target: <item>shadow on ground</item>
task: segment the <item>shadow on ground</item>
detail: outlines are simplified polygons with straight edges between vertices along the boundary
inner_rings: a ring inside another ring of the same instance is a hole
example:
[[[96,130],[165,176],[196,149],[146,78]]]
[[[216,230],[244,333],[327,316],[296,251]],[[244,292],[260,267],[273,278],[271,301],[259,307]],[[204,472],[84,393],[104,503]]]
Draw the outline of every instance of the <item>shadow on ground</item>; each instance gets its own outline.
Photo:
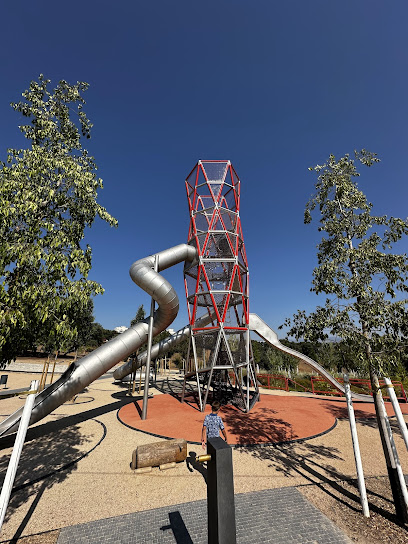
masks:
[[[34,497],[29,509],[17,530],[11,542],[16,541],[21,535],[46,490],[54,485],[63,481],[71,473],[77,469],[76,460],[84,456],[89,448],[89,440],[82,435],[78,424],[50,432],[43,436],[32,433],[31,438],[26,441],[21,456],[5,520],[8,520],[18,508]],[[2,456],[0,460],[0,477],[3,482],[10,458],[10,454]]]
[[[306,442],[285,444],[263,447],[243,447],[239,450],[249,453],[255,458],[265,461],[269,461],[271,467],[286,477],[301,476],[309,483],[304,485],[313,484],[326,494],[352,510],[361,513],[361,506],[357,480],[341,472],[331,464],[331,460],[343,460],[337,448],[313,444]],[[377,506],[370,500],[370,496],[374,497],[376,493],[372,493],[367,489],[370,510],[379,514],[394,523],[398,524],[398,520],[394,514]]]
[[[60,419],[40,424],[28,430],[21,456],[5,520],[9,519],[19,507],[32,500],[30,507],[11,541],[15,543],[21,535],[46,490],[63,481],[73,472],[77,469],[77,462],[96,448],[106,436],[106,426],[95,418],[109,412],[117,410],[129,401],[128,397],[118,401],[73,415],[60,417]],[[80,427],[81,423],[92,419],[100,428],[100,440],[92,446],[91,441],[85,436]],[[4,479],[10,459],[10,453],[3,454],[0,459],[0,486]],[[0,439],[0,451],[4,450],[13,446],[15,439],[15,434]]]
[[[262,417],[249,413],[244,413],[237,409],[231,406],[223,406],[221,414],[224,422],[235,435],[240,437],[238,444],[244,445],[250,443],[254,444],[259,443],[276,443],[293,440],[298,437],[294,432],[291,424],[280,418],[274,417],[277,411],[269,408],[262,409]]]

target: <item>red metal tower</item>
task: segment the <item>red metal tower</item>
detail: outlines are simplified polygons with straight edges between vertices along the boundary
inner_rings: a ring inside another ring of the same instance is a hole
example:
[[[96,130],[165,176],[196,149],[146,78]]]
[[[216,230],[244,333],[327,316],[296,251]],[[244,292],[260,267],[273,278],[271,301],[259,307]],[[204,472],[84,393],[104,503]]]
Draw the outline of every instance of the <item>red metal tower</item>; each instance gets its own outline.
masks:
[[[256,383],[248,323],[249,323],[248,268],[239,212],[240,202],[240,181],[230,161],[215,161],[203,160],[198,162],[186,180],[186,185],[190,215],[188,243],[196,248],[198,257],[193,263],[186,263],[184,270],[189,319],[192,332],[188,357],[187,374],[196,378],[200,409],[204,410],[210,390],[213,397],[219,396],[223,402],[236,401],[245,411],[249,411],[259,394]]]

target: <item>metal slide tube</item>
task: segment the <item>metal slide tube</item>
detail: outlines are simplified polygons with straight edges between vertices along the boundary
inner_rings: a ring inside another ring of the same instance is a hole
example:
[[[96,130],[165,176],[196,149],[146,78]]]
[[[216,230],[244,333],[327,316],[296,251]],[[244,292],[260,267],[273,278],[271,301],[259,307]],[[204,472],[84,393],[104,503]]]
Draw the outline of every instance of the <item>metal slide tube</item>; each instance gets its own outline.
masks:
[[[354,410],[352,403],[351,393],[349,379],[347,374],[344,374],[345,393],[349,418],[349,421],[352,439],[353,449],[355,460],[359,491],[360,493],[360,498],[363,514],[366,517],[370,517],[370,515],[367,497],[362,463],[357,432]]]
[[[153,360],[165,353],[186,338],[190,336],[191,330],[189,325],[178,331],[173,335],[153,345],[151,351],[151,359]],[[120,380],[132,372],[132,368],[136,370],[145,364],[147,359],[147,351],[145,351],[137,356],[134,367],[132,367],[132,362],[130,361],[125,363],[114,371],[113,374],[114,379]]]
[[[135,351],[148,339],[148,319],[135,325],[95,350],[91,353],[70,366],[60,378],[37,396],[30,420],[30,425],[40,420],[69,399],[80,392],[93,381],[100,377],[112,367]],[[154,315],[153,326],[153,335],[158,334],[172,323],[178,313],[179,303],[177,295],[173,287],[157,272],[153,271],[155,255],[136,261],[130,268],[131,279],[157,302],[158,307]],[[158,272],[184,261],[193,261],[196,257],[196,249],[186,244],[181,244],[158,253]],[[0,437],[16,431],[23,409],[19,409],[3,421],[0,425]]]
[[[401,409],[397,398],[395,392],[393,384],[389,378],[384,377],[384,381],[387,387],[392,404],[399,426],[406,446],[408,450],[408,433],[407,426],[403,417]]]
[[[15,442],[7,470],[0,497],[0,531],[3,524],[12,489],[16,474],[30,419],[31,412],[35,401],[35,394],[37,391],[40,381],[36,380],[31,382],[29,393],[24,406],[22,415]]]
[[[338,382],[335,378],[318,363],[309,357],[293,349],[281,344],[275,331],[272,329],[256,314],[251,313],[249,316],[249,328],[268,343],[278,349],[299,359],[307,364],[328,380],[333,386],[344,394],[345,394],[345,389],[343,385]],[[365,402],[374,402],[374,398],[369,395],[361,394],[352,392],[351,394],[353,399]]]

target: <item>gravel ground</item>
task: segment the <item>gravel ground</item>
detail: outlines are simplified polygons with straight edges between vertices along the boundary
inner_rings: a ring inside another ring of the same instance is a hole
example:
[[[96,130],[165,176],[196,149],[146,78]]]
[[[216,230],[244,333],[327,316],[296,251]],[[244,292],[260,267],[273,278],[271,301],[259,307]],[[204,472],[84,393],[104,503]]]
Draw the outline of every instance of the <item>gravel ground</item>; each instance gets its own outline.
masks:
[[[299,491],[328,517],[354,541],[363,544],[404,544],[408,542],[407,526],[400,525],[395,517],[388,477],[379,476],[366,479],[367,493],[370,511],[370,518],[365,518],[361,513],[357,483],[356,481],[344,481],[328,484],[299,487]]]
[[[130,468],[132,452],[138,445],[158,440],[150,436],[121,425],[116,416],[118,409],[129,400],[124,389],[113,384],[110,378],[93,383],[74,403],[66,403],[29,430],[15,484],[18,489],[11,498],[0,542],[17,542],[21,544],[54,544],[62,527],[142,510],[206,498],[206,487],[201,468],[194,463],[194,455],[202,452],[197,445],[189,445],[189,462],[178,464],[176,468],[162,472],[157,469],[148,474],[135,475]],[[329,434],[304,442],[272,447],[235,449],[233,453],[235,489],[236,493],[288,486],[295,486],[355,541],[364,544],[382,542],[402,543],[408,541],[406,532],[394,519],[378,432],[374,420],[359,420],[358,430],[372,516],[368,521],[361,515],[357,488],[355,484],[355,470],[348,421],[341,421]],[[20,373],[10,373],[8,388],[26,387],[37,376]],[[24,398],[16,397],[0,401],[0,418],[4,417],[23,404]],[[3,443],[0,464],[0,476],[4,477],[11,450],[10,443]],[[408,455],[401,437],[395,438],[404,471],[408,473]]]

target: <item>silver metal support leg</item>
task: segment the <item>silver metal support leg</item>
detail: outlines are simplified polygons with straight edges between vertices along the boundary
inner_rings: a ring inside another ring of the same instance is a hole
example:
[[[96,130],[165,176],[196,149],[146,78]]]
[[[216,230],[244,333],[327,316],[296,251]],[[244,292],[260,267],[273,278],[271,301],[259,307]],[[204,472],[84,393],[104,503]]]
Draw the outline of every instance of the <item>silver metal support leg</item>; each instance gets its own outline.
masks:
[[[151,301],[151,306],[149,324],[148,336],[147,353],[147,357],[145,369],[145,382],[143,399],[142,416],[142,420],[145,420],[147,417],[147,411],[148,395],[150,376],[151,352],[152,347],[153,331],[153,321],[155,305],[155,301],[153,297]],[[158,257],[159,256],[155,255],[154,264],[154,271],[157,272],[158,268]]]
[[[408,433],[407,426],[403,417],[401,409],[397,398],[395,392],[393,384],[389,378],[384,377],[384,381],[387,387],[392,404],[404,441],[408,450]]]
[[[26,435],[35,398],[39,385],[39,380],[31,381],[30,392],[27,396],[20,422],[14,446],[7,470],[0,497],[0,529],[1,529],[5,516],[10,497],[20,458]]]
[[[360,500],[362,507],[363,513],[365,517],[370,517],[363,470],[360,451],[355,418],[354,409],[352,403],[351,393],[348,374],[344,373],[344,377],[345,397],[346,395],[348,413],[352,439],[358,482],[358,486],[360,494]]]
[[[406,506],[408,509],[408,493],[403,472],[401,466],[394,440],[393,435],[384,403],[382,395],[380,395],[380,399],[381,409],[383,413],[386,426],[389,443],[390,443],[393,456],[394,466],[399,480],[401,491]]]
[[[246,403],[246,411],[249,412],[250,406],[250,369],[249,348],[249,343],[250,339],[249,334],[250,336],[249,330],[247,330],[246,335],[246,349],[247,373],[247,387],[246,396],[247,394]]]
[[[196,376],[198,395],[199,397],[200,411],[203,411],[202,396],[200,383],[199,378],[197,363],[197,353],[196,349],[195,340],[193,336],[192,335],[191,339],[193,350],[195,369]]]
[[[201,408],[202,413],[205,409],[208,397],[209,389],[211,382],[213,373],[213,369],[214,367],[212,366],[210,371],[207,384],[207,388],[205,393],[204,402],[203,400],[203,405]]]

